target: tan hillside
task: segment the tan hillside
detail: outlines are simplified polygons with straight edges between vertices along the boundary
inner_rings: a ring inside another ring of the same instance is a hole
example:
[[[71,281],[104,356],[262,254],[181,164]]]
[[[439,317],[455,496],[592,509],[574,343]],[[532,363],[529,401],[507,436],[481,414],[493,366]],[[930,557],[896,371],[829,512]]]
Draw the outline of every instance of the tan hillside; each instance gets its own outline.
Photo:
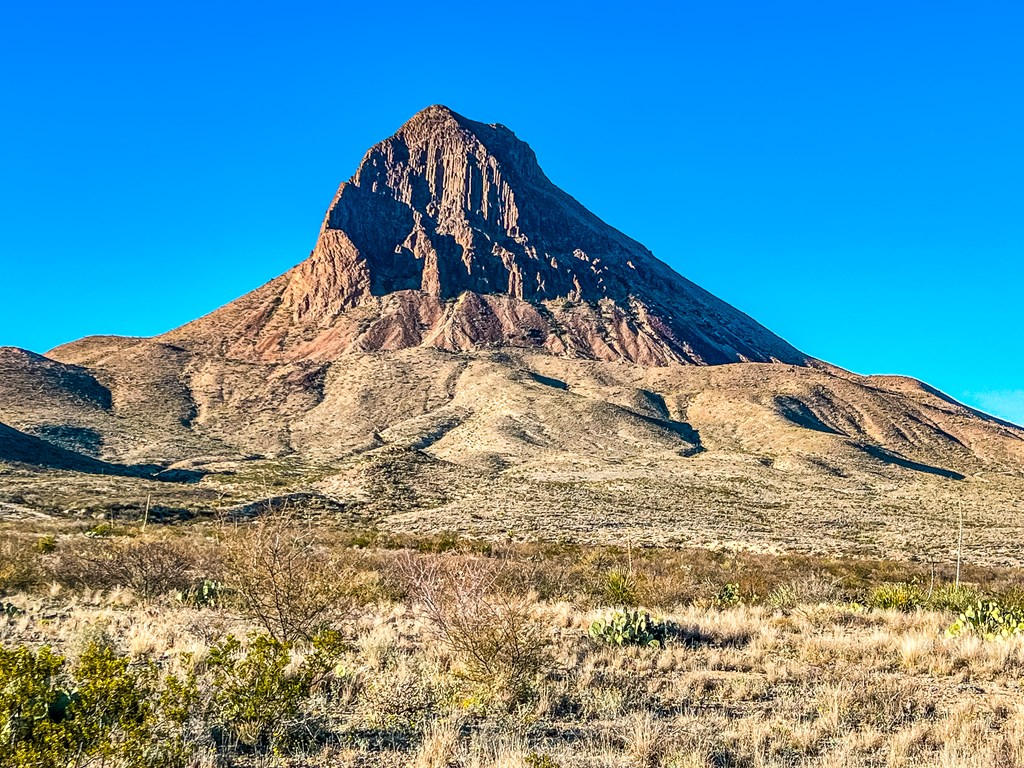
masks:
[[[641,246],[602,222],[546,179],[529,147],[504,127],[477,123],[432,106],[368,153],[353,178],[340,186],[312,255],[281,277],[197,321],[152,340],[93,336],[41,355],[0,349],[0,421],[9,428],[0,441],[35,440],[66,452],[62,462],[35,460],[24,450],[0,451],[1,503],[48,513],[101,514],[111,506],[140,510],[148,497],[171,515],[246,509],[266,498],[354,516],[382,527],[423,532],[451,530],[471,535],[706,545],[948,558],[958,508],[967,511],[969,556],[984,562],[1022,562],[1014,544],[1024,533],[1024,429],[980,414],[909,378],[859,376],[808,358],[743,314],[680,277]]]

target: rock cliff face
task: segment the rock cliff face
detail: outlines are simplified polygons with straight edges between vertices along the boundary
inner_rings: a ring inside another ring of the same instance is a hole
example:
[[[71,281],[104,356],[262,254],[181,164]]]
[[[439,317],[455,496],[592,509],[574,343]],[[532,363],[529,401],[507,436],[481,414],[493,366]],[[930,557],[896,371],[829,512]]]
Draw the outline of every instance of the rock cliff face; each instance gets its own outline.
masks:
[[[806,363],[804,355],[742,313],[677,274],[638,243],[604,223],[547,179],[530,147],[504,126],[473,122],[439,105],[418,113],[393,136],[370,149],[351,180],[341,185],[329,209],[311,256],[284,275],[210,315],[165,335],[168,341],[238,359],[270,361],[331,360],[349,352],[387,350],[423,346],[459,352],[501,346],[534,348],[563,356],[602,360],[622,359],[646,365],[713,364],[744,361]]]

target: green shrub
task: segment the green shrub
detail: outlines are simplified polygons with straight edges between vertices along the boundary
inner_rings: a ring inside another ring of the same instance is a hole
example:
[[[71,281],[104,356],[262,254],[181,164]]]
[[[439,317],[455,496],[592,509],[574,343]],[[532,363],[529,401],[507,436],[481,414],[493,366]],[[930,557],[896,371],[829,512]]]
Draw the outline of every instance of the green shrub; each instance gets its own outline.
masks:
[[[881,585],[873,590],[867,602],[870,607],[886,610],[895,610],[909,612],[925,606],[926,602],[925,596],[918,585],[910,583],[901,582]]]
[[[961,613],[977,603],[981,598],[977,590],[968,586],[946,585],[937,589],[928,597],[927,602],[928,607],[934,610]]]
[[[1024,588],[1015,585],[1001,593],[998,598],[1000,604],[1005,608],[1015,610],[1024,610]]]
[[[590,637],[602,643],[619,646],[634,645],[652,647],[664,647],[667,638],[668,630],[666,623],[653,620],[648,612],[637,609],[615,611],[603,619],[594,620],[589,629]]]
[[[107,538],[115,535],[116,531],[113,525],[107,521],[96,525],[84,532],[84,536],[91,538]]]
[[[730,606],[737,605],[741,600],[740,588],[738,583],[727,583],[721,588],[716,597],[715,601],[718,606]]]
[[[526,755],[525,760],[526,768],[560,768],[559,764],[553,757],[546,753],[540,753],[533,751]]]
[[[1007,608],[992,600],[982,600],[967,608],[946,631],[947,636],[955,637],[971,630],[986,640],[1005,639],[1018,634],[1024,634],[1024,611],[1016,608]]]
[[[616,568],[606,572],[602,590],[602,597],[608,604],[620,606],[635,606],[639,603],[638,588],[638,581],[631,572]]]
[[[312,690],[325,679],[334,665],[342,646],[337,633],[325,633],[314,637],[312,651],[304,656],[300,667],[285,674],[292,660],[293,645],[266,635],[251,635],[246,649],[237,638],[229,635],[224,641],[211,647],[206,662],[211,675],[212,698],[210,702],[210,718],[226,741],[260,749],[277,748],[288,738],[289,730],[303,720],[303,707]]]
[[[34,653],[26,647],[9,650],[0,648],[0,716],[3,720],[0,739],[12,765],[37,765],[41,768],[67,764],[70,760],[69,743],[75,741],[64,724],[71,694],[60,686],[63,681],[60,677],[64,664],[63,658],[54,655],[47,646]]]
[[[0,732],[5,765],[39,768],[69,768],[97,764],[135,768],[183,765],[188,755],[181,749],[167,749],[167,741],[156,737],[160,734],[169,735],[160,713],[156,670],[150,666],[132,667],[127,658],[117,656],[110,648],[93,643],[85,648],[73,670],[46,646],[36,652],[24,647],[0,650]],[[179,732],[177,745],[185,746]]]
[[[33,549],[40,554],[49,554],[56,550],[56,538],[52,535],[44,535],[35,541],[33,545]]]
[[[424,553],[431,553],[438,554],[457,550],[460,545],[459,537],[455,532],[447,531],[434,536],[419,540],[416,544],[417,550]]]

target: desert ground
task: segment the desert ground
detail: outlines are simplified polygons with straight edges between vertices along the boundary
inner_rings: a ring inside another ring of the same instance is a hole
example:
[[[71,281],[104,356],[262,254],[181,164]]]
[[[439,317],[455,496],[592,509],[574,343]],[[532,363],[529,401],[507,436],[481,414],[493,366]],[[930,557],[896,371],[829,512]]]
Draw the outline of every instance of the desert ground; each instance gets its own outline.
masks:
[[[714,549],[502,541],[403,534],[297,514],[286,507],[249,516],[168,524],[145,520],[34,519],[6,522],[0,534],[0,643],[4,765],[60,766],[566,766],[1024,766],[1024,709],[1020,699],[1024,636],[986,637],[992,624],[950,626],[981,599],[997,600],[1006,616],[1019,617],[1024,600],[1017,568],[963,564],[957,588],[955,559],[936,563]],[[623,639],[591,627],[619,614],[635,622]],[[71,717],[54,720],[65,693]]]

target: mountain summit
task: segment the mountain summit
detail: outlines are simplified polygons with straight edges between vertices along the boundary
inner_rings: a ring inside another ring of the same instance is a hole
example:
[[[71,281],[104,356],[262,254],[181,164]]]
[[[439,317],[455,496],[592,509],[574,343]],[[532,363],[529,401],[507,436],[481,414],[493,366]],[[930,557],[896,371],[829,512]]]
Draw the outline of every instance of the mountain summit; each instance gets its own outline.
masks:
[[[189,347],[200,347],[234,359],[273,361],[332,360],[348,352],[390,350],[421,346],[457,351],[506,346],[532,348],[563,356],[599,360],[625,360],[645,365],[712,364],[748,361],[805,364],[809,358],[744,314],[680,276],[641,245],[599,219],[547,179],[530,147],[505,126],[474,122],[442,106],[431,106],[415,115],[395,135],[371,148],[350,180],[342,183],[328,210],[312,255],[289,272],[205,317],[165,335],[166,340]]]

